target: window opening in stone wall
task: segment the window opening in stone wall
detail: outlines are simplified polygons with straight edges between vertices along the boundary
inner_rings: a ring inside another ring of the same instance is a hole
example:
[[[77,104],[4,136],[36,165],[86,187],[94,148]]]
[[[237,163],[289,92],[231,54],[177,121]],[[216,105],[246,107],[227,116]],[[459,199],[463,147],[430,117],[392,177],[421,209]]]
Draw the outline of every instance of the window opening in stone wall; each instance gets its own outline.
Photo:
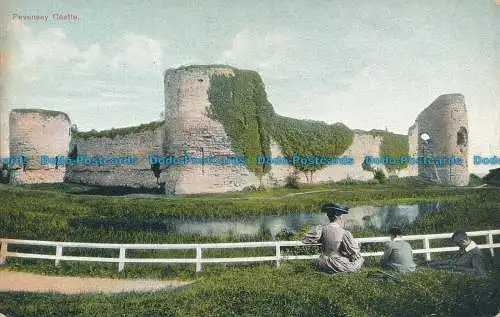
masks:
[[[424,132],[420,134],[420,138],[422,141],[422,148],[424,152],[426,152],[428,149],[431,142],[431,139],[429,134]],[[424,153],[424,155],[427,154],[427,153]]]
[[[161,174],[160,163],[154,163],[156,164],[151,164],[151,170],[152,170],[154,175],[156,179],[157,185],[159,185],[160,184],[159,179]]]
[[[198,79],[199,82],[203,82],[203,79]]]
[[[465,127],[462,127],[458,130],[457,135],[457,145],[459,148],[460,152],[464,152],[464,151],[466,148],[468,143],[468,139],[467,130]]]
[[[27,166],[27,162],[28,162],[27,158],[23,155],[24,156],[21,156],[23,163],[23,172],[26,172]]]
[[[421,133],[420,136],[420,138],[425,142],[429,142],[430,138],[429,134],[428,134],[424,132],[425,133]]]
[[[77,145],[75,144],[72,151],[69,153],[68,158],[73,159],[71,160],[76,160],[78,156],[78,152]]]

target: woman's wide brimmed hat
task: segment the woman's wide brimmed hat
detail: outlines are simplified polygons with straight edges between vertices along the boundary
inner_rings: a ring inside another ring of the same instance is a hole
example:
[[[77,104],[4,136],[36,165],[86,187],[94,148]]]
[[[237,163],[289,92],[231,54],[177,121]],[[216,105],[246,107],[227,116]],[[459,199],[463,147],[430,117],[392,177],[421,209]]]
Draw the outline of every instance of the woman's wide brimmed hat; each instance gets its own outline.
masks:
[[[321,207],[321,211],[326,213],[328,217],[329,216],[338,216],[344,214],[348,214],[349,207],[344,205],[339,204],[327,203],[329,204],[325,204]]]

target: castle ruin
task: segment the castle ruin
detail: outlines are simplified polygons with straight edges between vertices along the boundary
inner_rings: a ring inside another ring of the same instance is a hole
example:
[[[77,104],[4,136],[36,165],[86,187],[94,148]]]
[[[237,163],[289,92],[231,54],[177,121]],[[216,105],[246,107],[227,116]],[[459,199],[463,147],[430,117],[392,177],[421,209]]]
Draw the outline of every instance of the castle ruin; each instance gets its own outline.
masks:
[[[11,183],[19,184],[34,183],[56,183],[66,181],[91,185],[132,187],[137,188],[157,188],[161,185],[167,194],[219,193],[240,190],[248,186],[283,186],[288,176],[295,175],[302,182],[317,183],[336,182],[342,180],[373,180],[373,172],[365,169],[363,163],[365,156],[382,157],[381,145],[385,137],[361,131],[354,132],[351,143],[340,156],[351,156],[355,163],[348,165],[328,165],[310,174],[299,172],[290,164],[271,165],[269,171],[257,173],[244,165],[226,165],[194,164],[165,166],[152,164],[147,158],[151,156],[163,157],[167,155],[199,157],[224,157],[241,155],[224,125],[210,114],[211,103],[209,94],[213,76],[235,76],[235,68],[228,66],[189,66],[166,70],[164,77],[165,101],[165,121],[152,123],[134,127],[97,132],[71,133],[71,124],[67,115],[60,112],[31,109],[13,110],[10,115],[10,134],[9,141],[10,157],[24,156],[29,157],[29,164],[11,164]],[[467,165],[468,143],[467,115],[463,96],[458,94],[440,96],[420,114],[408,133],[409,156],[456,156],[465,158],[463,165],[429,166],[410,164],[405,168],[389,171],[384,166],[380,167],[385,173],[400,176],[421,176],[439,183],[462,186],[468,184],[468,169]],[[73,155],[116,157],[135,157],[142,158],[133,164],[79,165],[39,164],[41,155],[66,156]],[[271,136],[269,140],[269,155],[273,157],[285,156],[284,150],[278,141]],[[254,83],[258,89],[264,90],[262,83]],[[243,118],[242,125],[252,125]],[[228,92],[226,98],[234,97],[232,92]],[[424,135],[430,136],[427,140],[422,139]]]
[[[411,140],[412,147],[411,148],[418,156],[427,157],[453,157],[462,159],[463,164],[446,164],[442,165],[434,164],[421,164],[417,165],[418,171],[418,175],[438,183],[460,186],[464,186],[468,184],[469,180],[468,163],[468,151],[469,145],[468,138],[468,122],[467,113],[464,96],[460,94],[450,94],[440,96],[428,107],[419,114],[414,125],[410,130],[409,136]]]

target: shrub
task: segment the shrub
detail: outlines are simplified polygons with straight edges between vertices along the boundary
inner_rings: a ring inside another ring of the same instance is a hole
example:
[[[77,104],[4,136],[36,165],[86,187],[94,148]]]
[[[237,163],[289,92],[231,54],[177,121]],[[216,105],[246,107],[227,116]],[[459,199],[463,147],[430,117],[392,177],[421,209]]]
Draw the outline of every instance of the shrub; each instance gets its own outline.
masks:
[[[286,177],[286,183],[285,187],[287,188],[291,188],[298,189],[300,188],[300,183],[299,185],[298,177],[294,175],[291,175]]]
[[[481,178],[478,176],[474,174],[470,174],[469,177],[469,186],[477,186],[485,184],[485,181]]]
[[[252,185],[247,186],[242,189],[242,192],[255,192],[257,191],[257,187],[256,186],[252,184]]]
[[[382,169],[376,169],[374,173],[374,177],[380,184],[384,184],[387,183],[387,177]]]

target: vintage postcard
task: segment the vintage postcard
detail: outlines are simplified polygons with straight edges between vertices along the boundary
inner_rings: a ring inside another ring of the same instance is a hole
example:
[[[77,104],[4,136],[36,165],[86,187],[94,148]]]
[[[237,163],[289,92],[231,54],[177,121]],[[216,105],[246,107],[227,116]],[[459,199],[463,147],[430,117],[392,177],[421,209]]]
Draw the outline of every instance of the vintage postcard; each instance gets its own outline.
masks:
[[[169,1],[72,1],[0,0],[0,316],[21,316],[494,316],[500,309],[500,2],[496,0],[400,0],[344,1],[336,0],[250,1],[207,0]]]

